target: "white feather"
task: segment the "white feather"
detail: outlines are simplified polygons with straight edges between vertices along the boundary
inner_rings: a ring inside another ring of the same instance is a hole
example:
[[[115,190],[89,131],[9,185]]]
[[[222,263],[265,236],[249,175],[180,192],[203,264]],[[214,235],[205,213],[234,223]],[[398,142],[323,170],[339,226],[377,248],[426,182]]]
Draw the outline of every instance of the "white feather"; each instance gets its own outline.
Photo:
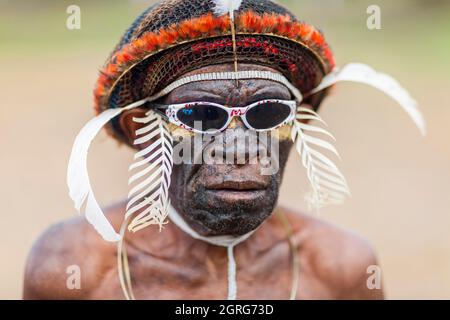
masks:
[[[90,181],[87,166],[87,157],[89,148],[93,140],[106,123],[118,115],[125,110],[131,109],[139,106],[145,103],[147,99],[143,99],[133,103],[123,108],[111,109],[106,110],[91,120],[85,125],[77,136],[74,143],[68,164],[67,179],[67,183],[69,190],[69,195],[74,202],[75,207],[81,214],[83,204],[85,204],[84,212],[87,220],[91,223],[100,235],[107,241],[120,241],[120,235],[114,229],[103,213],[94,195]]]
[[[126,218],[137,213],[129,225],[129,230],[135,232],[149,225],[156,224],[161,228],[166,222],[170,200],[169,199],[169,193],[170,179],[173,163],[172,155],[173,151],[172,142],[172,137],[167,127],[167,124],[160,115],[150,110],[145,117],[133,119],[135,122],[147,124],[146,126],[136,131],[137,138],[134,144],[142,144],[150,142],[150,145],[136,153],[135,160],[139,160],[130,166],[130,171],[145,165],[145,167],[133,175],[129,180],[129,185],[139,181],[130,191],[128,196],[129,200],[127,206]]]
[[[334,140],[334,138],[329,132],[322,128],[314,125],[302,123],[301,121],[308,120],[315,120],[323,124],[325,124],[318,114],[308,109],[298,107],[297,114],[291,133],[291,137],[301,158],[303,165],[307,172],[307,176],[312,188],[312,195],[307,199],[309,203],[317,208],[327,205],[341,203],[345,198],[345,196],[350,194],[345,178],[334,163],[320,151],[315,146],[339,156],[336,148],[330,143],[322,138],[311,136],[311,133],[322,134]]]
[[[242,3],[242,0],[213,0],[215,6],[213,10],[216,15],[221,16],[227,14],[229,14],[233,21],[234,14],[234,11],[239,9]]]
[[[106,241],[117,241],[121,238],[106,218],[101,209],[93,193],[87,169],[87,155],[89,147],[95,137],[105,124],[120,113],[122,109],[108,109],[88,122],[76,137],[72,150],[69,162],[67,176],[67,182],[69,189],[69,194],[73,201],[77,210],[81,213],[81,207],[86,202],[85,212],[86,218],[102,236]]]
[[[395,79],[388,75],[376,71],[369,66],[361,63],[350,63],[341,69],[337,69],[325,76],[320,84],[311,92],[314,93],[324,89],[338,82],[345,81],[364,83],[374,87],[382,91],[400,104],[401,106],[415,123],[424,136],[426,132],[426,127],[424,119],[417,105],[417,103],[410,95]]]

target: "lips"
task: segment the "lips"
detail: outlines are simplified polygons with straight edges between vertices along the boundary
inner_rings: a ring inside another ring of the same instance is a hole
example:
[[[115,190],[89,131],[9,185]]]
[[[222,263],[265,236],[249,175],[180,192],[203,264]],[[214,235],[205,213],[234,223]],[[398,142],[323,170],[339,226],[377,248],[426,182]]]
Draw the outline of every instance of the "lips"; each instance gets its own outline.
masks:
[[[230,176],[226,176],[218,181],[217,177],[213,177],[205,184],[205,188],[208,193],[219,201],[227,203],[252,202],[264,196],[265,192],[268,187],[268,181],[265,179],[257,179],[259,177],[242,175],[232,175]]]
[[[267,184],[263,181],[251,180],[225,180],[218,183],[213,183],[206,186],[206,189],[220,191],[220,190],[227,191],[254,191],[263,190],[267,188]]]

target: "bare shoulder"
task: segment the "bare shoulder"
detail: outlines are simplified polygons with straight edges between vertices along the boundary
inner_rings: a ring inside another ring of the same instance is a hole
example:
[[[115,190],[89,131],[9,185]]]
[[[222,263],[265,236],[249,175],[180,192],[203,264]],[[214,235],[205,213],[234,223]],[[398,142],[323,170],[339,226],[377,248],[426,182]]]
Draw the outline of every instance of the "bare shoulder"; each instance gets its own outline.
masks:
[[[317,218],[311,215],[290,210],[283,207],[283,210],[292,225],[295,236],[295,240],[298,244],[301,255],[306,260],[307,266],[316,277],[329,287],[335,294],[337,298],[346,299],[372,299],[383,298],[382,290],[371,290],[367,288],[367,280],[370,275],[368,271],[369,266],[377,265],[377,260],[374,250],[367,240],[352,232],[333,224]]]
[[[109,257],[114,260],[115,244],[104,241],[86,221],[83,217],[79,216],[51,226],[36,240],[28,256],[25,272],[23,294],[23,299],[82,299],[88,297],[90,293],[96,286],[99,280],[98,273],[103,274],[114,265],[114,262],[104,258]],[[107,210],[107,217],[117,229],[119,219],[113,207]]]

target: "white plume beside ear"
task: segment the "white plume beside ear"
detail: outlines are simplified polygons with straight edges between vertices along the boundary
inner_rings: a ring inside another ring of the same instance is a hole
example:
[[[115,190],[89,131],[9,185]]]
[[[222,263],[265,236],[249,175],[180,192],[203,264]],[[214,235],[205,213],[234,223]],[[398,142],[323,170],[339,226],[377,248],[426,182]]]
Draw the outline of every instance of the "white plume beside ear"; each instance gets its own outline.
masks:
[[[95,197],[91,186],[87,168],[87,158],[88,150],[92,141],[105,124],[117,115],[121,113],[122,109],[108,109],[89,121],[83,128],[77,136],[74,143],[68,166],[67,178],[67,182],[69,189],[69,194],[73,201],[77,210],[81,213],[82,206],[86,203],[85,208],[86,219],[90,222],[105,240],[110,241],[116,241],[120,240],[120,235],[116,232],[103,213]]]
[[[407,90],[402,87],[395,79],[388,75],[376,71],[366,64],[358,63],[351,63],[340,69],[338,69],[325,76],[320,84],[311,92],[314,93],[320,91],[338,82],[345,81],[364,83],[376,88],[382,91],[400,104],[417,126],[423,135],[425,135],[426,127],[424,119],[417,105],[417,103],[410,95]]]
[[[242,3],[242,0],[212,0],[215,5],[215,6],[213,10],[216,15],[221,16],[227,14],[229,14],[233,21],[234,14],[234,11],[239,9]]]
[[[120,241],[120,236],[106,218],[99,205],[94,195],[90,182],[87,166],[87,157],[89,148],[93,140],[105,124],[125,110],[128,110],[140,106],[146,102],[147,98],[135,102],[122,108],[110,109],[106,110],[91,120],[85,125],[77,136],[74,143],[68,164],[67,179],[67,183],[69,190],[69,195],[74,202],[75,207],[81,214],[83,204],[85,204],[84,212],[87,220],[91,223],[100,235],[107,241]]]

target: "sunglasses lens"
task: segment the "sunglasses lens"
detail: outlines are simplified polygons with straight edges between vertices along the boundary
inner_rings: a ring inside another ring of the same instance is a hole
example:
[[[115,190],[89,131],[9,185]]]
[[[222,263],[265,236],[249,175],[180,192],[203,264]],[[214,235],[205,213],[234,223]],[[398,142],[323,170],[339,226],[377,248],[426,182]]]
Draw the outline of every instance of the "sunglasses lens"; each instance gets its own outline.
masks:
[[[264,102],[248,110],[246,114],[246,119],[249,125],[258,130],[270,129],[279,125],[287,119],[291,113],[291,107],[285,104],[278,102]]]
[[[228,113],[223,109],[213,105],[194,105],[192,106],[188,106],[182,109],[177,112],[177,116],[180,121],[187,126],[193,129],[195,125],[200,126],[201,124],[201,131],[213,130],[217,130],[223,128],[226,123],[228,119]]]

